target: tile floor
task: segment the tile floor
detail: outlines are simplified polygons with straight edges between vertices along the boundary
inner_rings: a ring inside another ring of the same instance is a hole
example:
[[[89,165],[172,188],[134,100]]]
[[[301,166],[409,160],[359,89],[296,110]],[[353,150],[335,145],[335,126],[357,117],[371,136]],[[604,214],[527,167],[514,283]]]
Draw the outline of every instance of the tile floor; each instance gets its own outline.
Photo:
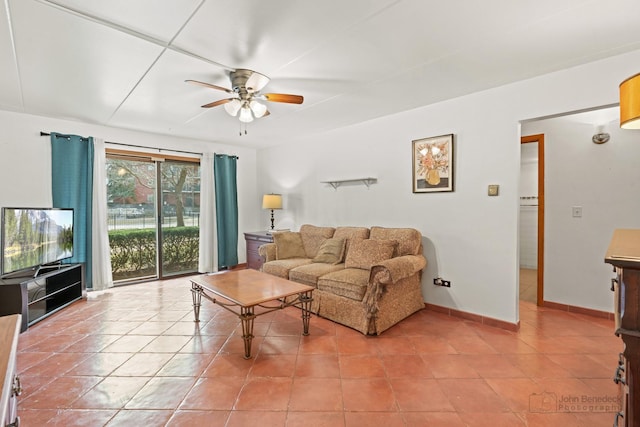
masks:
[[[535,304],[537,301],[537,275],[538,269],[519,268],[519,296],[520,300],[531,302]]]
[[[30,328],[19,337],[18,370],[24,390],[18,404],[22,427],[49,425],[74,426],[346,426],[612,426],[615,409],[575,403],[566,410],[568,400],[619,399],[619,389],[611,379],[623,344],[612,334],[612,321],[541,308],[527,302],[520,302],[521,330],[515,333],[423,310],[377,337],[369,337],[313,315],[309,337],[301,336],[300,310],[291,308],[256,319],[253,359],[245,361],[237,317],[204,300],[200,325],[193,322],[189,278],[182,278],[117,288],[89,296]]]

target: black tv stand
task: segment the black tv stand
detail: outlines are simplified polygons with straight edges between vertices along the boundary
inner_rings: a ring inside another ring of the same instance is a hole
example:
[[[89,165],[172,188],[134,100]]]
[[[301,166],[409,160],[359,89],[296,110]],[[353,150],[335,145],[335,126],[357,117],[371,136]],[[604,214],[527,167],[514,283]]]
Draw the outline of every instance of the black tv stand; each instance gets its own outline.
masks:
[[[57,264],[49,264],[41,265],[36,268],[35,267],[35,272],[33,275],[34,278],[39,276],[44,272],[45,274],[50,271],[60,270],[63,266],[63,264],[59,263],[55,263]]]
[[[0,281],[0,315],[22,314],[22,323],[21,332],[25,331],[28,327],[65,307],[73,302],[86,296],[86,290],[84,276],[84,264],[62,264],[45,266],[47,269],[56,268],[52,271],[41,273],[41,269],[31,270],[18,277],[3,277]]]

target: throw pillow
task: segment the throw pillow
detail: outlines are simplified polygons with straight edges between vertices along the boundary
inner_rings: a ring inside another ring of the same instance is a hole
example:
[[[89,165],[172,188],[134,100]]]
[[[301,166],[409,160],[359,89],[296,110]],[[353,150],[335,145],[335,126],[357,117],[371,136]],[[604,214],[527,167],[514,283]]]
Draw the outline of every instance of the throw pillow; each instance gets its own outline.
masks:
[[[352,241],[345,262],[345,268],[354,268],[370,270],[372,266],[392,257],[397,244],[396,240],[375,240],[365,239]]]
[[[311,261],[315,263],[339,264],[342,260],[344,255],[345,245],[345,239],[330,238],[325,240],[321,245],[318,250],[316,257]]]
[[[301,236],[299,232],[278,232],[273,234],[274,242],[276,245],[276,259],[302,258],[306,257]]]

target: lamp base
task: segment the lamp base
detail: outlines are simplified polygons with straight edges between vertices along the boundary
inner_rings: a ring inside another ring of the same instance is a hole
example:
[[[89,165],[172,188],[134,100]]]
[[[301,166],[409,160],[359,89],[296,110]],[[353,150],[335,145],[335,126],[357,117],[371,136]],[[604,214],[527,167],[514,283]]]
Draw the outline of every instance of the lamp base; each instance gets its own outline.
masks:
[[[274,229],[274,211],[275,210],[271,209],[271,231],[275,230]]]

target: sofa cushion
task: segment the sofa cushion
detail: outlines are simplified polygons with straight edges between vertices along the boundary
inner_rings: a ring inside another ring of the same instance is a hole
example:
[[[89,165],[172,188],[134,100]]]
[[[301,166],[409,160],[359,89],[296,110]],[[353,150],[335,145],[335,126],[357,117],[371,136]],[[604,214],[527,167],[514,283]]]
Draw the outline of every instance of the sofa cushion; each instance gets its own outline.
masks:
[[[344,269],[344,264],[311,263],[299,266],[294,268],[289,271],[289,280],[315,287],[317,287],[318,278],[332,272]]]
[[[348,253],[350,244],[353,240],[359,240],[368,239],[370,231],[367,227],[337,227],[334,233],[333,238],[343,238],[346,240],[345,251],[345,258]]]
[[[273,234],[274,242],[276,245],[276,258],[277,260],[293,258],[305,258],[306,254],[303,245],[301,234],[298,232],[277,232]]]
[[[317,284],[318,290],[324,291],[329,293],[358,301],[362,301],[367,290],[369,279],[369,273],[367,270],[354,268],[346,268],[341,270],[326,274],[320,277]]]
[[[345,239],[330,238],[325,240],[321,245],[318,250],[317,255],[313,258],[312,262],[316,263],[337,264],[341,263],[343,259],[345,250]]]
[[[421,234],[418,230],[411,228],[395,228],[371,227],[370,236],[369,238],[373,240],[394,240],[398,242],[396,253],[395,252],[393,257],[407,255],[417,255],[421,253],[422,242],[421,241]]]
[[[282,278],[289,279],[289,273],[291,269],[307,264],[311,263],[311,260],[307,258],[291,258],[287,259],[270,261],[262,265],[262,271],[266,273],[274,275]]]
[[[350,249],[345,261],[345,268],[356,268],[366,270],[370,270],[372,266],[382,261],[392,258],[394,252],[398,243],[393,240],[376,240],[366,239],[364,240],[358,240],[351,243]]]
[[[315,257],[322,242],[327,239],[332,237],[336,228],[330,227],[319,227],[307,224],[303,224],[300,229],[300,232],[306,257],[311,258]]]

